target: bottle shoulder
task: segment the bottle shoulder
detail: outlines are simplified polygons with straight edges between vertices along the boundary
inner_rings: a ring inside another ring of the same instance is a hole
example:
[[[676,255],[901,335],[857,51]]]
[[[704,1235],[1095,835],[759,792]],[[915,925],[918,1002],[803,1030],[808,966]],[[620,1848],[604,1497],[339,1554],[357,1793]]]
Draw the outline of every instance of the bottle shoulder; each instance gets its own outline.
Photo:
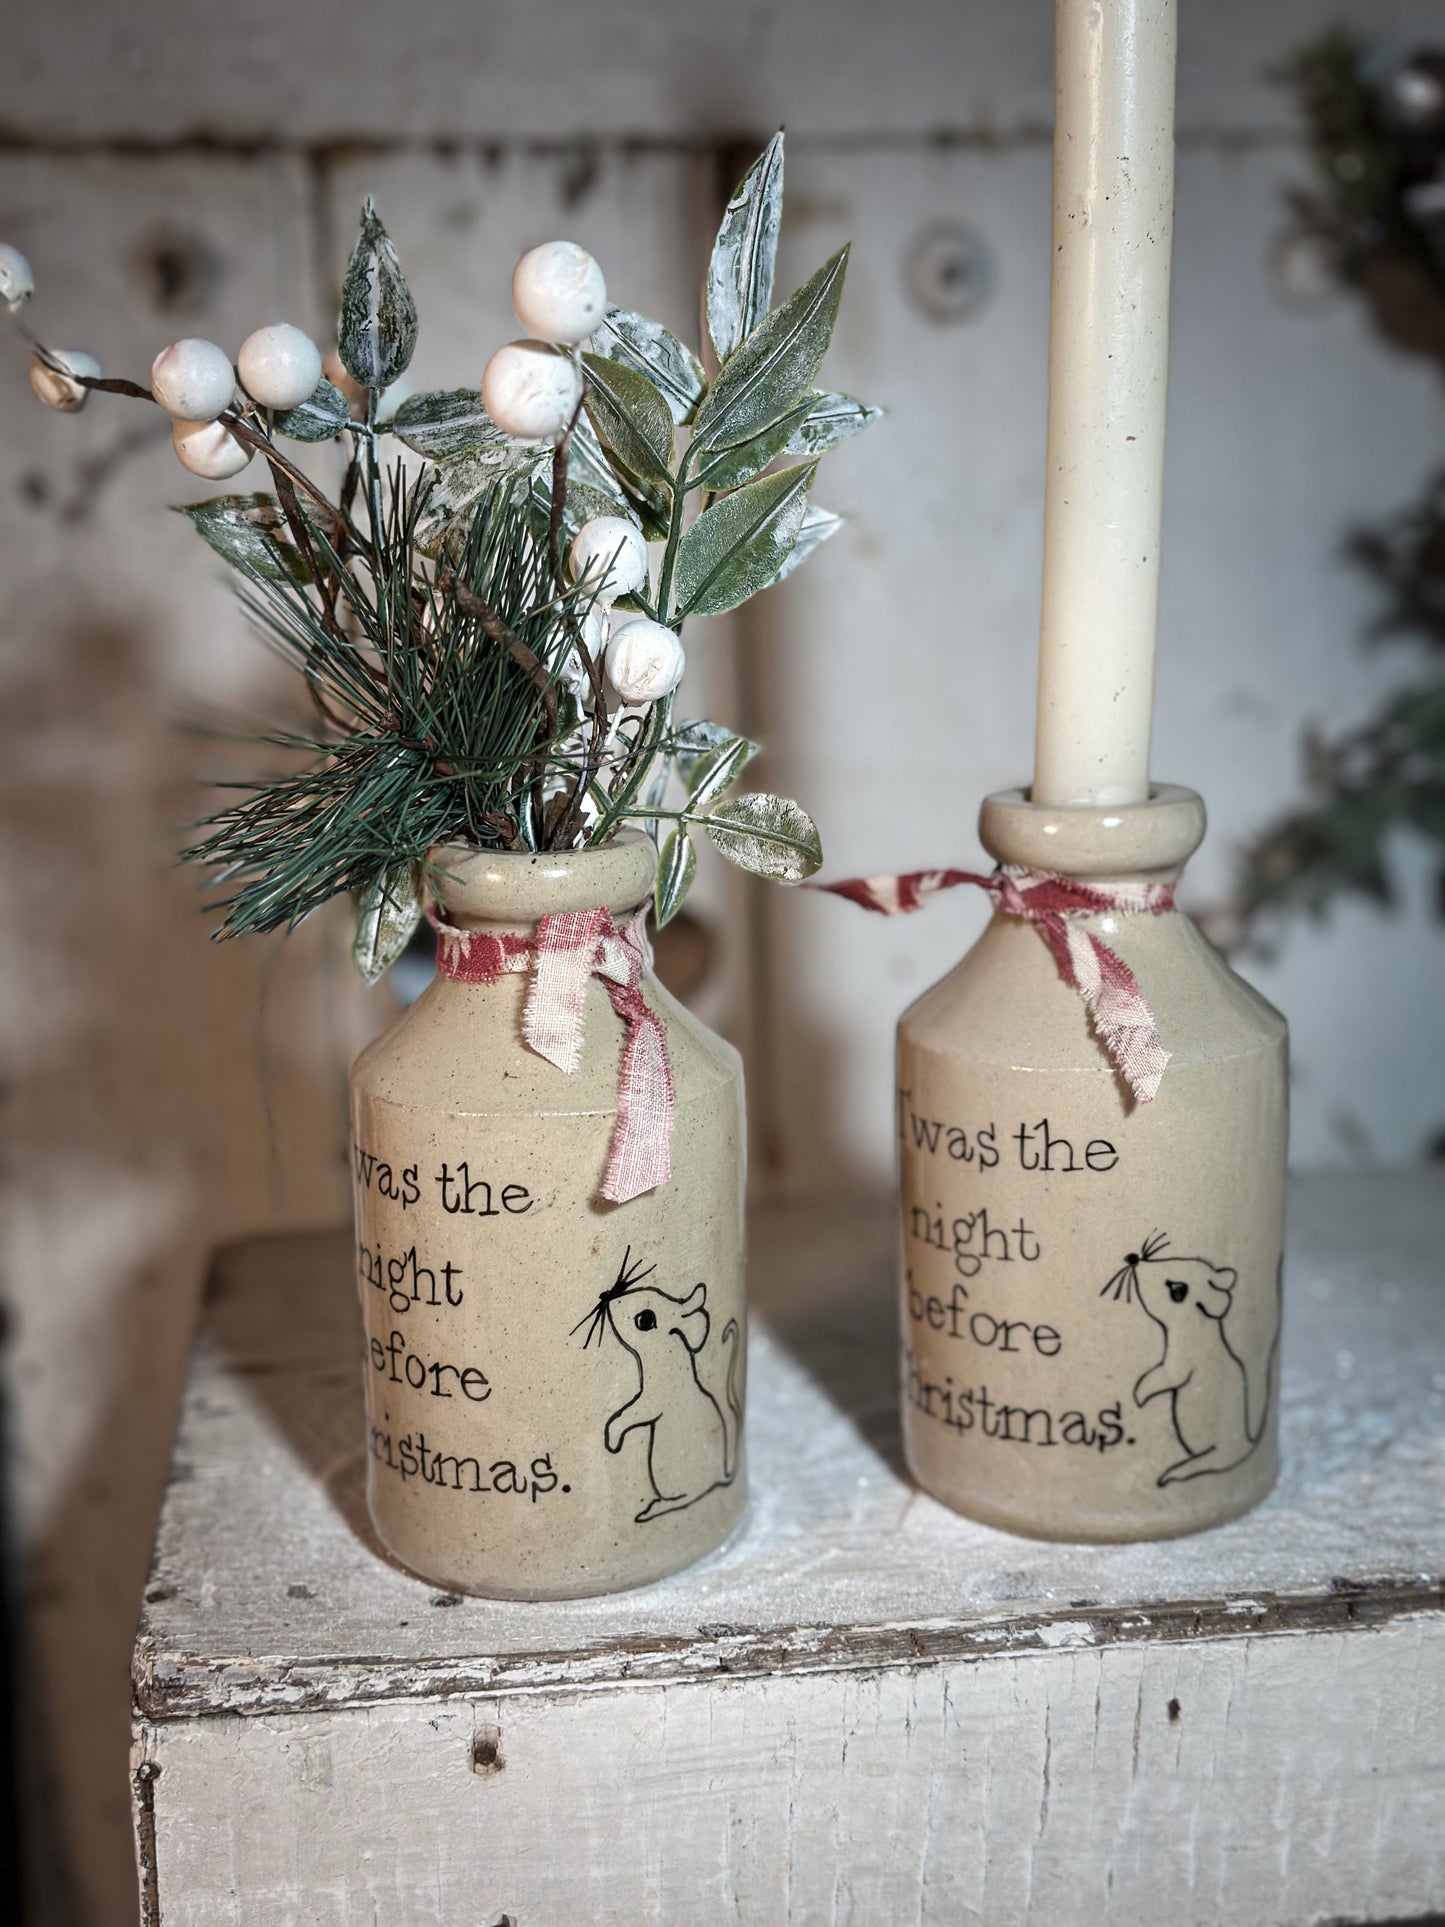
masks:
[[[352,1093],[377,1100],[465,1113],[614,1111],[626,1031],[602,982],[594,977],[587,985],[579,1064],[571,1073],[562,1071],[526,1045],[521,1024],[531,977],[519,974],[482,987],[438,979],[355,1059],[351,1072]],[[651,978],[643,986],[645,1000],[663,1021],[674,1082],[679,1098],[742,1082],[741,1060],[735,1048],[709,1029]]]
[[[907,1047],[1000,1064],[1027,1063],[1036,1068],[1098,1068],[1102,1054],[1080,994],[1062,980],[1053,950],[1038,930],[1018,919],[996,915],[961,962],[915,1001],[900,1021],[900,1039]],[[1246,983],[1182,912],[1168,912],[1158,916],[1087,920],[1087,927],[1120,956],[1136,978],[1174,1065],[1217,1060],[1285,1046],[1287,1022],[1253,987]]]

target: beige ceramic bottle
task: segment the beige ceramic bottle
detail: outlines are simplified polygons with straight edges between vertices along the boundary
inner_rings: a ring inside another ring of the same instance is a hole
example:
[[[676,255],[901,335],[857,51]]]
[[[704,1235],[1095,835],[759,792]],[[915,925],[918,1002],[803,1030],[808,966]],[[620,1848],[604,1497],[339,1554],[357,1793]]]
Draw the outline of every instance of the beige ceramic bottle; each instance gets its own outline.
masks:
[[[380,1538],[405,1565],[439,1586],[502,1598],[569,1597],[632,1587],[676,1570],[721,1544],[738,1524],[745,1496],[742,1426],[745,1369],[743,1092],[740,1058],[647,976],[642,994],[664,1023],[677,1099],[671,1182],[619,1206],[599,1199],[616,1117],[624,1030],[599,977],[588,978],[581,1064],[568,1075],[527,1047],[520,1028],[531,976],[515,973],[486,985],[439,979],[353,1066],[352,1105],[358,1280],[365,1326],[369,1509]],[[645,836],[627,832],[604,850],[533,856],[447,848],[432,854],[446,881],[441,914],[457,928],[531,937],[541,916],[605,905],[618,920],[649,898],[656,854]]]
[[[898,1050],[903,1262],[901,1299],[904,1444],[909,1465],[926,1490],[975,1519],[1033,1536],[1058,1539],[1141,1540],[1197,1531],[1246,1511],[1276,1479],[1283,1188],[1287,1112],[1285,1020],[1234,974],[1182,913],[1090,918],[1088,924],[1133,970],[1172,1058],[1151,1104],[1132,1100],[1092,1032],[1081,998],[1061,980],[1052,950],[1030,923],[998,913],[967,957],[902,1017]],[[1160,788],[1138,807],[1047,809],[1012,791],[984,802],[981,840],[1000,862],[1096,883],[1171,881],[1204,835],[1204,806],[1190,790]]]

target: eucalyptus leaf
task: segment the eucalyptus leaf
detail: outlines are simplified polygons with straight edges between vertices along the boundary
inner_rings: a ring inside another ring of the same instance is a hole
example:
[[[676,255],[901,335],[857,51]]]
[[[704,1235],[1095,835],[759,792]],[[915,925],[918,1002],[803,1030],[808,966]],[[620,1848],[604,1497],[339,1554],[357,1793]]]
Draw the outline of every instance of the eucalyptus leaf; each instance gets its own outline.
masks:
[[[417,338],[418,322],[415,304],[401,270],[394,247],[369,196],[362,212],[360,234],[344,277],[338,326],[338,351],[342,364],[357,383],[376,390],[387,388],[404,372],[411,360]]]
[[[682,424],[689,422],[706,387],[703,368],[692,351],[664,326],[637,313],[611,306],[602,325],[592,336],[592,352],[635,369],[653,383],[668,405],[675,423]]]
[[[687,828],[680,825],[669,834],[662,845],[654,886],[654,915],[657,928],[662,929],[678,911],[694,881],[696,870],[696,852]]]
[[[703,827],[720,854],[740,868],[775,881],[797,883],[814,874],[822,865],[822,850],[818,832],[810,817],[793,800],[767,793],[752,793],[720,803],[704,818]]]
[[[350,408],[346,396],[323,377],[311,396],[301,404],[276,416],[273,426],[277,432],[288,438],[309,443],[330,440],[350,423]]]
[[[735,488],[762,472],[772,461],[793,448],[800,430],[810,410],[810,398],[805,396],[797,405],[756,436],[736,446],[703,452],[689,465],[688,487],[700,487],[711,492],[721,492]]]
[[[883,410],[842,393],[814,393],[809,397],[811,405],[786,446],[784,452],[799,455],[819,455],[841,444],[882,416]]]
[[[272,494],[261,492],[244,495],[219,496],[179,509],[211,547],[231,566],[250,579],[272,582],[310,581],[300,554],[284,535],[287,525],[279,503]]]
[[[793,545],[779,571],[776,581],[783,581],[843,526],[844,518],[825,509],[810,504],[804,516]]]
[[[508,476],[523,477],[535,472],[539,461],[539,445],[523,443],[504,437],[494,445],[479,445],[466,454],[453,460],[437,464],[428,517],[434,520],[439,514],[448,520],[469,512],[484,492]],[[543,450],[544,459],[550,462],[550,452]]]
[[[411,861],[387,867],[377,877],[361,901],[352,954],[366,983],[375,984],[405,950],[421,919],[424,907],[424,888],[420,867]]]
[[[679,548],[674,590],[677,616],[717,614],[735,607],[778,580],[801,527],[816,464],[807,463],[770,475],[728,494],[708,508],[689,529]]]
[[[670,407],[652,381],[629,365],[590,353],[582,356],[586,372],[586,413],[602,446],[609,456],[647,489],[670,494],[674,425]]]
[[[830,342],[846,272],[848,249],[845,245],[778,310],[766,316],[725,363],[695,416],[694,441],[707,450],[734,446],[751,439],[794,407],[811,385]]]
[[[707,311],[709,331],[720,362],[725,363],[768,312],[771,302],[782,201],[784,169],[783,134],[776,134],[738,186],[724,214],[711,257],[707,280]]]
[[[415,452],[432,461],[444,462],[494,449],[502,443],[512,441],[488,417],[475,387],[448,391],[429,391],[412,396],[402,401],[383,427]],[[522,444],[539,454],[548,448],[547,444]]]
[[[706,752],[693,764],[686,777],[690,808],[700,810],[724,793],[759,752],[761,745],[742,736],[730,736]]]

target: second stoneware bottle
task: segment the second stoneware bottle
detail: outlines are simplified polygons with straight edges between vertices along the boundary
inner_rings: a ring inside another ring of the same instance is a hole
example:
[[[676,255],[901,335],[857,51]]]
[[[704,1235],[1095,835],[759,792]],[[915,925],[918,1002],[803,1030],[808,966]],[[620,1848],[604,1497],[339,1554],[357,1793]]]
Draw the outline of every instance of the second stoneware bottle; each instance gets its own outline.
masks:
[[[1246,1510],[1268,1493],[1277,1475],[1283,1192],[1287,1108],[1285,1020],[1233,973],[1180,911],[1099,915],[1077,920],[1127,966],[1146,997],[1169,1061],[1151,1103],[1132,1097],[1038,926],[1001,908],[969,955],[903,1016],[898,1047],[903,1263],[901,1290],[903,1429],[907,1461],[921,1485],[953,1507],[987,1523],[1041,1538],[1115,1540],[1169,1537],[1214,1525]],[[985,802],[980,835],[993,856],[1022,874],[1050,873],[1123,895],[1139,886],[1170,886],[1204,832],[1204,808],[1192,791],[1159,788],[1144,805],[1050,810],[1012,792]]]

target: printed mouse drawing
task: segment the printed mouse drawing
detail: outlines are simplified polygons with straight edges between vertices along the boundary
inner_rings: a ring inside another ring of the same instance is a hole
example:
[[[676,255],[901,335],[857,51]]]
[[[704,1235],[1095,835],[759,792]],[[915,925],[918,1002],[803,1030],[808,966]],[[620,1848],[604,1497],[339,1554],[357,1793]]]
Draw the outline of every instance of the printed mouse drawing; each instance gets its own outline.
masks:
[[[653,1496],[635,1516],[638,1524],[689,1507],[734,1479],[742,1412],[737,1383],[740,1337],[737,1321],[730,1318],[721,1335],[721,1345],[728,1350],[724,1407],[708,1388],[698,1370],[715,1362],[706,1352],[713,1322],[706,1308],[707,1286],[700,1282],[683,1298],[644,1283],[656,1267],[633,1268],[629,1245],[616,1278],[572,1332],[586,1328],[583,1350],[610,1331],[638,1363],[638,1392],[607,1418],[604,1439],[608,1452],[617,1453],[634,1430],[647,1432],[647,1467]]]
[[[1167,1468],[1156,1481],[1159,1486],[1230,1471],[1250,1457],[1263,1435],[1271,1394],[1280,1327],[1278,1274],[1274,1331],[1264,1358],[1246,1359],[1231,1336],[1230,1319],[1237,1282],[1237,1271],[1202,1258],[1166,1256],[1169,1238],[1155,1232],[1106,1283],[1100,1294],[1138,1303],[1160,1329],[1164,1344],[1160,1360],[1139,1377],[1132,1396],[1140,1408],[1166,1393],[1171,1398],[1173,1427],[1185,1456]]]

